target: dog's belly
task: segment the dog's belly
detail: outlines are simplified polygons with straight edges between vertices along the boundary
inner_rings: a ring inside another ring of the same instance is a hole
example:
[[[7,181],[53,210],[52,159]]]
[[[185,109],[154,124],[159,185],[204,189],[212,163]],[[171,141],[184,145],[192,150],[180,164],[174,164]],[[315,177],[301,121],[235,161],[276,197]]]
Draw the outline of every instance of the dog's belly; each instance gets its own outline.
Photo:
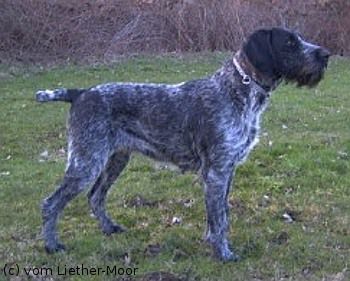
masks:
[[[164,162],[168,162],[174,164],[179,167],[182,172],[191,171],[198,171],[200,167],[200,159],[198,155],[193,151],[183,146],[177,145],[175,150],[174,146],[170,146],[155,144],[147,143],[147,148],[143,147],[135,147],[135,151],[139,152],[156,160]]]
[[[200,157],[196,151],[196,147],[191,137],[184,134],[167,134],[166,131],[162,131],[160,135],[157,132],[137,129],[137,133],[130,128],[126,129],[124,127],[123,131],[118,132],[119,137],[123,135],[129,151],[134,152],[138,152],[151,158],[158,161],[172,163],[179,167],[183,172],[188,171],[198,171],[200,167]]]

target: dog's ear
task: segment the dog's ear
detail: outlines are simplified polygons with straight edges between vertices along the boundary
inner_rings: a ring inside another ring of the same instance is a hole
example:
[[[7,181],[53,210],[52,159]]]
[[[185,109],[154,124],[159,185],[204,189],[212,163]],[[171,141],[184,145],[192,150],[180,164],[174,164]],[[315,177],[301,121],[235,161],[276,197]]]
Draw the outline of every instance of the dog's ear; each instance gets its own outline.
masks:
[[[274,77],[274,61],[272,47],[272,30],[262,29],[255,32],[250,36],[246,42],[243,47],[243,51],[247,57],[249,61],[257,70],[259,72],[270,77]]]

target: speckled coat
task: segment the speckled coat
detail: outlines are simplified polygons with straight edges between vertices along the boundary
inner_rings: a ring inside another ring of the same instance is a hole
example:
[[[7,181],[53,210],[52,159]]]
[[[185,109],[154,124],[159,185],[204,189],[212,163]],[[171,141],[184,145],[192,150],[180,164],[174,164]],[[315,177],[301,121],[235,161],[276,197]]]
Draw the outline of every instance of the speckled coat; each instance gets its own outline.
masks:
[[[214,252],[222,261],[237,260],[238,256],[229,249],[227,238],[228,222],[228,195],[235,167],[244,160],[258,140],[260,116],[266,107],[270,93],[282,79],[296,82],[300,85],[315,85],[322,77],[329,55],[324,49],[306,42],[290,31],[281,29],[273,29],[254,32],[240,51],[212,76],[175,85],[131,83],[111,83],[98,85],[88,89],[60,89],[36,92],[38,102],[55,101],[66,101],[72,103],[68,125],[68,158],[66,171],[63,181],[56,191],[43,201],[43,232],[46,250],[52,252],[64,249],[57,236],[56,226],[58,216],[68,202],[90,185],[89,200],[93,212],[97,218],[104,233],[108,234],[121,232],[125,229],[112,221],[105,211],[105,198],[108,190],[128,162],[131,153],[139,152],[157,160],[171,162],[177,165],[183,171],[194,171],[199,173],[203,181],[207,216],[207,228],[204,238],[213,246]]]

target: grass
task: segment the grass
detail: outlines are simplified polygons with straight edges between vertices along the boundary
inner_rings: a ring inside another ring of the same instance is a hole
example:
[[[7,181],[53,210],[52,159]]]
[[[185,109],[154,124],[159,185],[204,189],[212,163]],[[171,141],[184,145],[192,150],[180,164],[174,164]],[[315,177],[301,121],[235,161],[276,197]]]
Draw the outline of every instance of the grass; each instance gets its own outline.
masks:
[[[350,244],[350,132],[349,127],[350,105],[350,63],[348,59],[336,58],[332,60],[325,80],[315,89],[297,89],[292,86],[283,86],[274,93],[269,108],[264,116],[261,140],[245,164],[238,169],[230,202],[232,206],[230,239],[243,260],[237,263],[224,264],[212,259],[209,249],[201,241],[205,218],[202,191],[194,176],[161,169],[148,159],[136,155],[109,194],[107,206],[111,216],[130,229],[126,234],[106,237],[99,232],[95,219],[91,218],[85,195],[81,196],[66,208],[59,225],[59,232],[68,249],[65,254],[47,255],[44,251],[40,233],[41,222],[40,201],[53,191],[63,174],[65,165],[65,123],[68,107],[66,103],[36,104],[33,93],[39,88],[70,87],[83,87],[107,81],[140,81],[176,83],[209,74],[218,68],[225,55],[219,53],[202,56],[134,58],[108,66],[100,65],[87,67],[69,66],[28,71],[10,71],[4,67],[0,68],[0,216],[0,267],[20,265],[20,277],[4,277],[4,272],[0,272],[0,280],[65,280],[68,276],[35,276],[27,277],[21,268],[35,267],[39,268],[74,267],[83,264],[87,267],[107,266],[138,267],[136,280],[158,280],[152,272],[165,272],[162,280],[251,280],[349,280]],[[134,280],[123,277],[101,275],[97,276],[70,276],[68,280]],[[293,218],[293,223],[286,223],[282,216],[285,212]],[[181,217],[181,224],[171,225],[172,217]]]

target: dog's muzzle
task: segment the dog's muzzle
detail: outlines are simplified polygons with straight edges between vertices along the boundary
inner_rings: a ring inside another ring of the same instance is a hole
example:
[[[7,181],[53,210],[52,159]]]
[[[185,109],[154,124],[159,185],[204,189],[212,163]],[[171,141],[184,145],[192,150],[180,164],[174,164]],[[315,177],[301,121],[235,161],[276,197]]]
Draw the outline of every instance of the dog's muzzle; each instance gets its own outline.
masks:
[[[325,68],[327,67],[328,61],[331,54],[330,53],[328,50],[317,45],[312,44],[302,40],[303,51],[305,55],[310,56],[312,57],[315,62],[319,63]]]

